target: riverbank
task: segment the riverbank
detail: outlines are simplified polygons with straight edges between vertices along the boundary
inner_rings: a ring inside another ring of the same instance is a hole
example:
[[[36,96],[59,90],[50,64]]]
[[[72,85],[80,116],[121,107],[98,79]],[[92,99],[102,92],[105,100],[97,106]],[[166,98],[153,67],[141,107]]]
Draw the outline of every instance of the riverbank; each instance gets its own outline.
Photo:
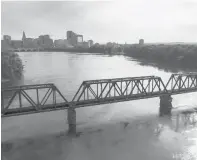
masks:
[[[126,56],[131,57],[135,60],[139,62],[140,65],[144,65],[156,67],[163,70],[167,71],[176,72],[182,71],[187,72],[196,72],[197,70],[197,45],[187,44],[176,44],[172,45],[162,44],[156,44],[154,45],[132,45],[125,47],[124,48],[124,52],[120,52],[120,48],[118,48],[112,52],[109,48],[107,48],[103,45],[98,46],[94,46],[90,48],[77,48],[61,49],[53,48],[49,49],[45,49],[45,51],[54,52],[64,52],[93,53],[91,54],[98,53],[108,55],[113,56],[111,55],[123,54]]]
[[[2,78],[1,83],[3,83],[3,84],[16,79],[20,79],[22,75],[23,69],[23,65],[21,60],[18,54],[17,54],[13,52],[1,52],[1,65],[2,69],[1,76]]]
[[[160,69],[164,69],[166,71],[170,71],[177,72],[181,71],[190,72],[196,72],[197,70],[197,45],[145,45],[141,46],[137,45],[132,45],[132,46],[125,48],[124,51],[126,56],[131,57],[137,60],[142,65],[148,65],[156,67]]]

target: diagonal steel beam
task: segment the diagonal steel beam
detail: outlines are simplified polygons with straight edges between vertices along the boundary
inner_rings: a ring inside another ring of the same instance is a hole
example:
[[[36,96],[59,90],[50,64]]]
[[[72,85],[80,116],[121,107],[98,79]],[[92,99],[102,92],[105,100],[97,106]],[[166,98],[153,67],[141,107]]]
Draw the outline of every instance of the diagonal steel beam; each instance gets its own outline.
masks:
[[[113,82],[109,89],[106,95],[105,96],[106,99],[107,97],[111,91],[111,90],[114,86],[114,84]]]
[[[101,92],[99,96],[100,99],[104,91],[109,83],[106,83],[106,84],[102,90],[101,91]],[[101,84],[102,84],[102,83],[101,82]]]
[[[18,92],[16,91],[15,91],[11,98],[8,102],[8,105],[3,109],[6,110],[7,110],[16,96]]]
[[[36,104],[28,94],[23,90],[21,90],[21,93],[31,105],[35,107],[36,111],[38,109]]]
[[[128,87],[132,81],[129,81],[128,85],[126,80],[126,87],[122,94],[123,95],[124,95],[128,88]]]

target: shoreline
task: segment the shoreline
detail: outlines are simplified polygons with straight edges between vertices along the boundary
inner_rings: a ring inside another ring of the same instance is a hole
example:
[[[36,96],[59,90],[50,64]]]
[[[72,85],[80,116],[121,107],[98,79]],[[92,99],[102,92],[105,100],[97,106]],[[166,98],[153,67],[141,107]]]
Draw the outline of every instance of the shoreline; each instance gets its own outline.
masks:
[[[112,56],[117,55],[122,55],[126,57],[130,57],[137,61],[141,65],[156,67],[156,68],[169,72],[174,72],[176,73],[181,71],[182,72],[197,72],[197,46],[195,45],[189,45],[183,44],[185,45],[142,45],[144,46],[137,45],[133,45],[124,48],[123,52],[119,52],[118,47],[114,53],[110,52],[109,54],[108,49],[107,50],[104,46],[100,46],[88,48],[71,48],[63,49],[51,48],[47,48],[42,52],[61,52],[80,53],[88,53],[93,55],[96,54]]]

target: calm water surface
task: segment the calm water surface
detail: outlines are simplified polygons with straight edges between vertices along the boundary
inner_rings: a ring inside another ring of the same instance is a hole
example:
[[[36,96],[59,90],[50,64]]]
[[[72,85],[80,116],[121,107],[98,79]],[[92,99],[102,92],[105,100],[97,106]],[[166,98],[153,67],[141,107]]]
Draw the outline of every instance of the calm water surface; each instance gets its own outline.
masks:
[[[181,111],[189,108],[193,108],[197,106],[197,93],[191,93],[175,96],[173,96],[173,116],[170,118],[166,117],[162,118],[158,118],[159,98],[156,98],[119,103],[83,108],[77,110],[77,127],[79,134],[78,138],[72,139],[61,135],[67,130],[66,111],[60,111],[38,114],[6,118],[2,119],[2,141],[7,144],[3,151],[4,157],[8,159],[31,159],[84,160],[132,160],[142,160],[144,159],[149,160],[156,159],[160,160],[173,159],[184,159],[193,160],[197,159],[197,117],[195,113],[187,114],[180,114]],[[171,74],[157,69],[157,68],[141,66],[130,58],[122,56],[110,56],[73,53],[43,53],[19,53],[20,56],[25,66],[24,79],[20,81],[20,84],[31,84],[54,83],[68,100],[71,100],[79,87],[84,80],[125,77],[144,76],[156,75],[162,77],[163,81],[167,81]]]

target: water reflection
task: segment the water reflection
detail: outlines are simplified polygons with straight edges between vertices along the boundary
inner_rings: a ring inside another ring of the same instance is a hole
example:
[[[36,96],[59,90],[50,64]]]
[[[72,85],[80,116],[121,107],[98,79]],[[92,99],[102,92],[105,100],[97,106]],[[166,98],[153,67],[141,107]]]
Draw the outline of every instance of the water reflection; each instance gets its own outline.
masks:
[[[185,111],[180,113],[170,116],[172,117],[166,116],[164,118],[160,118],[161,123],[158,123],[155,128],[155,135],[158,136],[161,134],[164,129],[166,125],[176,132],[180,132],[188,130],[186,129],[191,129],[196,127],[197,125],[197,112],[191,111]]]
[[[195,137],[195,132],[191,129],[196,127],[197,114],[193,112],[194,113],[179,113],[170,117],[146,117],[134,120],[128,120],[127,122],[117,123],[111,123],[99,125],[95,125],[92,127],[78,127],[78,135],[75,139],[71,139],[63,134],[47,135],[20,139],[13,142],[4,142],[2,152],[4,156],[10,159],[16,159],[20,160],[31,159],[38,159],[36,160],[46,159],[50,160],[54,159],[61,160],[59,159],[72,160],[92,160],[90,159],[98,160],[102,159],[113,160],[117,160],[121,159],[126,160],[130,158],[138,160],[143,159],[151,160],[156,159],[163,160],[170,159],[168,160],[188,158],[188,160],[196,159],[196,152],[195,148],[197,145]],[[191,135],[192,133],[194,138],[193,140]]]
[[[185,111],[181,113],[174,116],[173,119],[175,127],[175,131],[178,132],[181,130],[187,130],[189,128],[193,128],[197,126],[196,123],[197,125],[197,113],[195,112],[193,112]]]

